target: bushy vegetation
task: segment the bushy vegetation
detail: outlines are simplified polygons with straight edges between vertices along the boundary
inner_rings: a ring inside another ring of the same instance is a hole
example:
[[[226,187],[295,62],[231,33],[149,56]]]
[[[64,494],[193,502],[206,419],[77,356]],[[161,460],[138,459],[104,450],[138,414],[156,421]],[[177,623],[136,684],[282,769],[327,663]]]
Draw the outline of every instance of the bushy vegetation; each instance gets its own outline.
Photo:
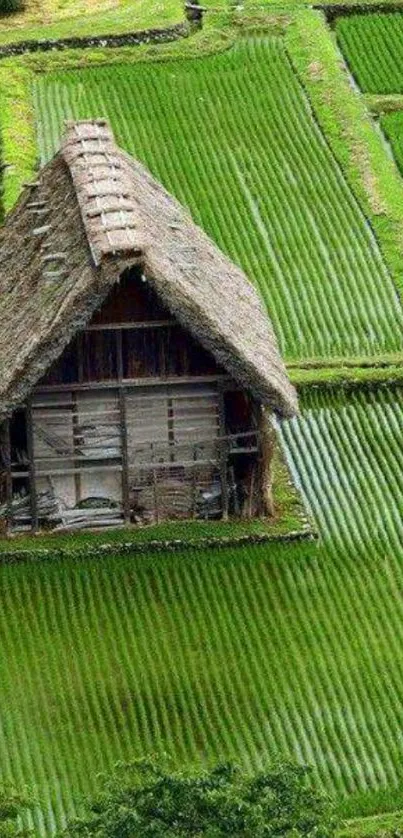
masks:
[[[232,763],[219,764],[213,768],[190,772],[181,770],[172,771],[166,761],[148,758],[123,766],[105,781],[103,794],[90,804],[88,813],[70,824],[63,833],[63,838],[122,838],[128,836],[143,838],[227,838],[310,838],[313,834],[319,838],[332,838],[336,825],[329,799],[310,782],[309,768],[288,763],[279,764],[258,773],[249,773]]]
[[[33,801],[28,796],[21,793],[10,787],[0,786],[0,838],[29,838],[31,832],[27,829],[21,827],[20,821],[27,809],[33,805]]]
[[[4,14],[8,14],[13,12],[18,11],[22,8],[24,4],[23,0],[0,0],[0,16]]]
[[[362,90],[367,93],[380,94],[403,93],[403,12],[395,12],[388,14],[384,13],[361,15],[353,15],[349,17],[340,17],[337,23],[336,28],[338,39],[349,66]]]
[[[321,357],[395,350],[402,346],[402,314],[391,280],[373,236],[316,125],[281,42],[270,38],[243,39],[231,51],[199,61],[183,61],[170,64],[109,67],[40,77],[35,88],[42,159],[47,159],[58,147],[65,117],[88,117],[103,113],[108,117],[122,146],[145,162],[154,173],[191,211],[195,219],[259,286],[287,358]]]

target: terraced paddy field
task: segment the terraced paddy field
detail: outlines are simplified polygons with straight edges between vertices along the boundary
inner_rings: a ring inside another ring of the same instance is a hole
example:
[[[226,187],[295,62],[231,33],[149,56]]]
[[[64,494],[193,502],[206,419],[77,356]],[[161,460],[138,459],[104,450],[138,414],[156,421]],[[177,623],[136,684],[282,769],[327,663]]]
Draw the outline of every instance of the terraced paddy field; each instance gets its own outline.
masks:
[[[65,118],[106,115],[113,126],[118,142],[146,165],[182,203],[188,206],[194,218],[259,286],[287,359],[371,354],[399,350],[402,345],[402,310],[377,244],[313,118],[307,98],[297,80],[281,41],[274,38],[244,38],[231,50],[209,58],[151,65],[117,66],[42,75],[36,83],[35,96],[39,144],[43,161],[49,158],[58,147]]]
[[[1,776],[36,787],[42,805],[33,818],[38,832],[48,834],[78,807],[81,795],[94,790],[97,772],[136,754],[167,750],[181,763],[232,756],[255,768],[279,753],[312,763],[325,787],[337,795],[344,814],[396,807],[399,796],[396,785],[402,778],[401,704],[403,700],[403,677],[400,650],[403,639],[403,604],[402,493],[403,391],[334,396],[331,402],[308,394],[302,417],[283,427],[283,439],[298,480],[313,507],[322,535],[321,544],[251,546],[242,548],[94,560],[69,559],[0,566],[0,638]],[[371,535],[375,521],[379,544]]]
[[[383,13],[342,17],[337,22],[336,31],[340,46],[351,70],[362,91],[366,93],[377,94],[403,94],[403,11],[388,14]]]
[[[386,114],[381,118],[380,123],[385,135],[392,147],[394,156],[400,171],[403,175],[403,111],[397,111],[393,113]]]
[[[363,554],[400,551],[403,543],[403,392],[401,388],[380,389],[372,391],[358,390],[353,394],[344,395],[336,391],[331,395],[312,390],[305,395],[303,416],[282,425],[281,432],[295,476],[315,514],[316,519],[323,535],[343,555],[351,549],[361,549]]]

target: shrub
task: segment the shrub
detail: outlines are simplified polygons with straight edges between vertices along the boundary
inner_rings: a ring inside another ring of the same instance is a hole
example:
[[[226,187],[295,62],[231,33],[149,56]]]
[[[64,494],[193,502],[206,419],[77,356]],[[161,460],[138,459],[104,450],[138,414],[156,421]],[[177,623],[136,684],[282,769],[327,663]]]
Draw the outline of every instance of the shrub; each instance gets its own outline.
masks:
[[[32,805],[32,801],[28,798],[18,793],[13,789],[8,789],[0,785],[0,838],[24,838],[31,833],[25,829],[19,827],[18,820],[24,810]]]
[[[253,776],[232,763],[218,765],[212,769],[195,772],[169,771],[169,765],[153,759],[145,759],[123,766],[105,782],[103,793],[90,804],[85,816],[70,823],[63,834],[64,838],[157,838],[196,838],[201,835],[210,838],[282,838],[309,838],[331,838],[336,827],[329,799],[311,784],[310,769],[289,763],[278,764]]]
[[[0,0],[0,15],[11,13],[19,10],[23,8],[24,4],[23,0]]]

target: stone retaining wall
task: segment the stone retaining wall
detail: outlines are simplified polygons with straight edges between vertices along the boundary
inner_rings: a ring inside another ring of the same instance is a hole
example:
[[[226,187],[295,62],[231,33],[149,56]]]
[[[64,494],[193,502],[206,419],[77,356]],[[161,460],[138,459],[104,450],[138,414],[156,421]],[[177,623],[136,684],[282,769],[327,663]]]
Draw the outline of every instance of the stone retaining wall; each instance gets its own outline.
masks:
[[[153,43],[161,43],[173,41],[189,35],[191,28],[187,22],[182,22],[166,28],[141,30],[122,34],[116,34],[79,37],[70,37],[58,39],[27,40],[16,43],[0,46],[0,58],[21,55],[25,53],[31,53],[53,51],[60,51],[68,49],[84,49],[100,47],[119,47]]]

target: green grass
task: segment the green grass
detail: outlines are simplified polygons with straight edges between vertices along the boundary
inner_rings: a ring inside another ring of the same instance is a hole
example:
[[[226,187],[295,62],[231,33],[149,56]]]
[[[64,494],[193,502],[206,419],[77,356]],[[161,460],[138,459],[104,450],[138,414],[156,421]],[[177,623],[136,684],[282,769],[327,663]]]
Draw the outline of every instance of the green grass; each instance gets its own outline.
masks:
[[[322,389],[328,389],[342,386],[346,389],[357,388],[376,388],[381,385],[393,384],[397,382],[403,382],[403,364],[398,365],[362,366],[352,366],[343,364],[341,359],[338,364],[330,367],[310,367],[306,368],[296,367],[289,368],[289,378],[301,393],[303,388],[316,386]]]
[[[23,183],[30,180],[36,163],[37,151],[33,115],[32,101],[29,92],[32,80],[32,75],[30,71],[22,67],[14,66],[12,74],[0,65],[0,127],[2,151],[2,162],[7,166],[1,174],[3,203],[6,210],[13,206],[19,195]]]
[[[184,20],[183,7],[179,0],[133,0],[125,1],[117,7],[96,12],[91,11],[97,7],[94,2],[89,13],[84,11],[83,4],[78,4],[76,11],[72,2],[70,12],[72,16],[65,19],[57,20],[57,14],[49,15],[49,23],[40,22],[33,25],[28,21],[25,25],[23,19],[19,21],[20,26],[16,27],[11,18],[0,26],[0,44],[17,43],[24,40],[54,39],[68,37],[79,37],[122,33],[151,28],[161,28]],[[5,27],[8,21],[8,28]]]
[[[402,343],[402,312],[376,242],[313,120],[308,104],[279,39],[250,38],[242,40],[230,51],[198,61],[185,61],[161,65],[142,64],[41,76],[36,83],[35,95],[39,142],[43,161],[58,148],[64,118],[105,115],[110,121],[120,144],[143,161],[174,195],[190,209],[195,219],[257,284],[264,298],[283,351],[288,359],[396,351]]]
[[[396,838],[401,834],[403,825],[403,811],[397,811],[384,814],[355,819],[345,823],[338,833],[338,838]]]
[[[339,19],[336,26],[337,36],[342,50],[352,72],[363,92],[374,94],[396,94],[403,93],[403,13],[395,13],[387,14],[378,14],[358,15]]]
[[[375,115],[382,115],[403,110],[403,95],[399,94],[366,94],[364,97],[365,102],[371,113]]]

